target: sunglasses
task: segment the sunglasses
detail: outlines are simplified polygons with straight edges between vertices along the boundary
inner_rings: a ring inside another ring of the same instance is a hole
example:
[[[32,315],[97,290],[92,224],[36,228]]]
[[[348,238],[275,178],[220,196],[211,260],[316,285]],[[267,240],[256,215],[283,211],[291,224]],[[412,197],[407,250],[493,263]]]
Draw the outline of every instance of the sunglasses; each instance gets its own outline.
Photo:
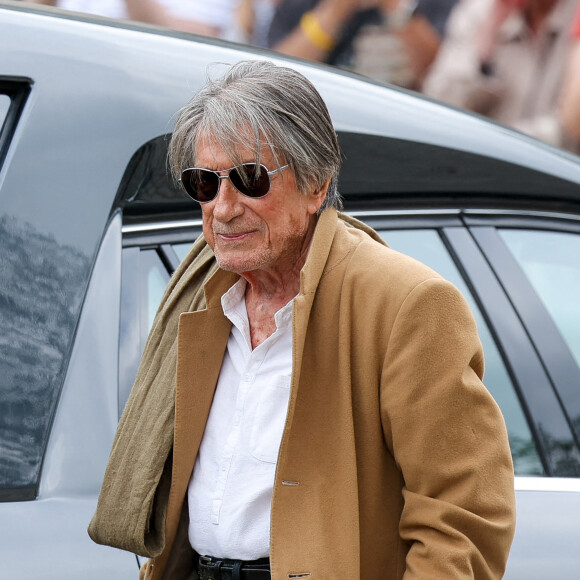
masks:
[[[218,194],[222,179],[229,178],[234,187],[245,196],[255,199],[263,197],[269,193],[271,186],[270,176],[280,172],[289,167],[288,164],[270,172],[263,164],[245,163],[238,166],[219,171],[210,170],[202,168],[188,168],[183,170],[180,180],[187,194],[196,201],[200,203],[207,203],[215,199]]]

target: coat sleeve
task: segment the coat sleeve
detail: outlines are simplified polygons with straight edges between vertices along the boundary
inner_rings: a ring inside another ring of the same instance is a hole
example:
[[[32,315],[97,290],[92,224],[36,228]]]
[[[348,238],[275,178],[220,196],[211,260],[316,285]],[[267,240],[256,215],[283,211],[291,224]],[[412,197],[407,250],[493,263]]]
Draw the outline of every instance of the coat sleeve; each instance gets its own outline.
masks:
[[[474,319],[464,298],[453,285],[439,278],[433,278],[419,284],[409,293],[399,309],[388,343],[381,381],[381,412],[385,437],[404,478],[404,504],[399,529],[401,538],[409,544],[404,579],[409,580],[422,578],[495,579],[503,576],[515,528],[515,506],[513,467],[504,419],[497,405],[483,384],[483,354]]]

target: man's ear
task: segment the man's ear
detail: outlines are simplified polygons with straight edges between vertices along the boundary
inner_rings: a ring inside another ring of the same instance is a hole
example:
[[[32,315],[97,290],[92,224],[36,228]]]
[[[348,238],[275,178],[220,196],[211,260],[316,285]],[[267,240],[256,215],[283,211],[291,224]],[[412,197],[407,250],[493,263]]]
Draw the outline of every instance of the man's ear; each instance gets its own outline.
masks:
[[[329,186],[332,178],[328,178],[319,188],[315,189],[309,194],[308,209],[309,213],[312,215],[316,214],[325,201]]]

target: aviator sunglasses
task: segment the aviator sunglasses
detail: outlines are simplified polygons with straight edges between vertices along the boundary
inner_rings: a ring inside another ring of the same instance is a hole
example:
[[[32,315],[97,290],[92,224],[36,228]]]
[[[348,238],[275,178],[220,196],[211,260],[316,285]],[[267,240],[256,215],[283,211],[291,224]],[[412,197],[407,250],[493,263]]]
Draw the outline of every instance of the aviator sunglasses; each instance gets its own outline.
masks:
[[[290,163],[270,172],[263,164],[245,163],[228,169],[217,171],[201,168],[188,168],[183,170],[180,180],[187,194],[199,203],[207,203],[215,199],[219,191],[222,179],[229,178],[234,187],[243,195],[255,199],[263,197],[269,193],[271,185],[270,176],[280,172],[289,167]]]

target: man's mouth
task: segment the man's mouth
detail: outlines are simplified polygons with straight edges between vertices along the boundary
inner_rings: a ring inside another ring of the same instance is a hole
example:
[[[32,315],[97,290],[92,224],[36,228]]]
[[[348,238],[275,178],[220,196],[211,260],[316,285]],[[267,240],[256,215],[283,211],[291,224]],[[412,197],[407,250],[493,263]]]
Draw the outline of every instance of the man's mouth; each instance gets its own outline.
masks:
[[[255,231],[251,230],[250,231],[236,232],[215,232],[216,236],[225,241],[234,241],[241,240],[252,234]]]

